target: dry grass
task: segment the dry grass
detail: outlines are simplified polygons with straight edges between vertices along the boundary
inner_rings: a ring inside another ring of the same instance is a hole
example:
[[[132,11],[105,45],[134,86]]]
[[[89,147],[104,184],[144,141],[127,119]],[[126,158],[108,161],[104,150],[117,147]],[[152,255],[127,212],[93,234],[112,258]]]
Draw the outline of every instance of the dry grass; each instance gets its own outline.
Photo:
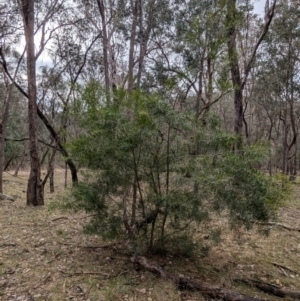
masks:
[[[63,182],[64,170],[57,170],[55,176],[57,185],[55,194],[50,194],[46,188],[45,206],[41,208],[26,207],[26,196],[27,172],[20,173],[18,178],[5,173],[4,192],[11,195],[18,195],[16,202],[0,201],[0,300],[36,301],[41,300],[91,300],[143,300],[148,301],[163,300],[206,300],[201,295],[194,293],[180,293],[171,283],[165,282],[142,270],[136,270],[128,257],[111,248],[100,248],[110,242],[102,242],[98,236],[87,236],[82,233],[82,228],[88,217],[82,214],[49,210],[49,204],[64,192]],[[224,219],[216,218],[197,231],[197,237],[201,237],[212,227],[221,226],[223,230],[222,242],[211,250],[206,258],[196,257],[192,259],[176,258],[155,258],[158,262],[165,261],[165,269],[169,272],[179,273],[197,279],[227,287],[240,292],[270,300],[283,300],[233,282],[234,278],[253,278],[280,285],[287,288],[300,290],[300,232],[288,230],[274,226],[269,237],[259,236],[254,229],[250,233],[242,230],[231,232]],[[295,197],[280,211],[278,221],[300,230],[300,190],[295,186]]]

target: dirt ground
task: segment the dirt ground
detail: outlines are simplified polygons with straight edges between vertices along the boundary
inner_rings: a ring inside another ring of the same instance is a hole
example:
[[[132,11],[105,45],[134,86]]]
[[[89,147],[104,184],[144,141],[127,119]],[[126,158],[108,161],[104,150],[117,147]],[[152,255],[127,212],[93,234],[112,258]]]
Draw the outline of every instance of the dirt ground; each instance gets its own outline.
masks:
[[[6,172],[4,179],[4,193],[18,197],[15,202],[0,200],[0,301],[7,301],[71,300],[75,301],[118,300],[132,301],[137,300],[154,301],[175,300],[208,300],[199,294],[179,291],[172,283],[162,280],[142,269],[138,269],[127,256],[114,247],[113,242],[103,241],[98,236],[88,236],[82,233],[82,227],[89,217],[84,214],[50,209],[52,202],[57,200],[64,192],[64,170],[57,170],[55,174],[56,185],[54,194],[50,194],[46,186],[45,206],[36,208],[26,206],[26,187],[28,174],[22,171],[17,178]],[[213,248],[206,257],[200,255],[193,258],[152,258],[163,265],[166,272],[182,274],[193,279],[200,280],[265,300],[291,300],[287,298],[281,298],[266,294],[252,287],[236,283],[233,279],[240,278],[257,279],[292,290],[300,291],[300,229],[300,205],[300,184],[294,184],[294,197],[281,208],[277,222],[295,229],[291,230],[278,225],[270,226],[271,232],[269,237],[258,235],[255,229],[248,232],[242,230],[231,232],[223,220],[217,218],[197,229],[199,238],[203,236],[209,228],[219,225],[224,229],[221,242]]]

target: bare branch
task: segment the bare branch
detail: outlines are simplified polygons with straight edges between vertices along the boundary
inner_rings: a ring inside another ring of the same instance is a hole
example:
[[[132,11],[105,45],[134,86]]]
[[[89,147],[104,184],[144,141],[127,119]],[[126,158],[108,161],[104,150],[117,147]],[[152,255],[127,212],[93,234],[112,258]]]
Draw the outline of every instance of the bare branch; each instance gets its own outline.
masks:
[[[252,66],[254,60],[258,49],[264,38],[268,32],[269,30],[270,25],[274,15],[276,4],[277,0],[274,0],[272,7],[267,12],[265,17],[266,21],[262,32],[256,43],[250,58],[246,67],[244,71],[244,77],[241,86],[242,91],[247,81],[249,74],[251,70]]]

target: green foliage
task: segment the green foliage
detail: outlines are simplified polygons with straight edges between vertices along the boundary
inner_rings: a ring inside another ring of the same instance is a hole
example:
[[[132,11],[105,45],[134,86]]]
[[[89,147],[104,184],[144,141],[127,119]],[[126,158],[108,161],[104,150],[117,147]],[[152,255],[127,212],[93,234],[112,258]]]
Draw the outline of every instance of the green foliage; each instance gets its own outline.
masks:
[[[227,212],[232,223],[240,223],[249,228],[253,222],[258,220],[265,221],[276,211],[283,195],[281,185],[257,169],[266,159],[264,148],[259,145],[244,148],[240,153],[232,152],[232,146],[238,137],[222,132],[217,116],[208,117],[209,124],[205,127],[196,124],[193,112],[177,112],[166,102],[158,96],[141,94],[138,90],[129,95],[123,91],[118,92],[114,105],[106,106],[94,96],[101,90],[91,93],[89,85],[83,95],[84,109],[81,113],[80,123],[83,133],[78,139],[74,140],[71,146],[71,154],[85,168],[82,182],[74,187],[69,204],[75,209],[82,209],[93,213],[93,218],[86,228],[87,232],[99,232],[103,237],[114,238],[126,235],[132,240],[132,252],[139,252],[138,240],[145,243],[152,251],[162,252],[168,246],[171,250],[170,240],[177,249],[180,254],[190,255],[195,247],[190,226],[207,219],[210,211]],[[220,233],[215,231],[212,236],[216,242],[220,240]],[[198,145],[199,155],[192,150]],[[85,100],[85,95],[93,95]]]

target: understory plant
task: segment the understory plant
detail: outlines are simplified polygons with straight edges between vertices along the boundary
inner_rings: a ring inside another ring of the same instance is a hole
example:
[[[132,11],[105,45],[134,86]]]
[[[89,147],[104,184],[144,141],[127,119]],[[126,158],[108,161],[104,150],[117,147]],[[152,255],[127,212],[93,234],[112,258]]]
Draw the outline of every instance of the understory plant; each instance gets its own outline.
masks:
[[[131,243],[132,252],[137,252],[138,246],[148,250],[165,250],[170,241],[176,242],[176,247],[189,253],[191,244],[183,242],[193,241],[193,229],[202,221],[209,218],[210,212],[226,213],[232,223],[240,223],[249,228],[255,221],[266,221],[275,213],[283,197],[283,190],[276,180],[258,170],[266,158],[263,146],[245,146],[239,152],[231,150],[237,136],[223,132],[217,118],[210,116],[205,126],[196,121],[194,112],[179,110],[157,95],[146,95],[136,91],[129,93],[120,90],[115,96],[114,102],[108,105],[102,101],[94,85],[89,85],[82,94],[79,123],[81,135],[71,143],[71,152],[82,168],[82,179],[73,189],[69,204],[75,209],[81,209],[94,214],[86,229],[90,232],[96,232],[107,238],[126,237]]]

